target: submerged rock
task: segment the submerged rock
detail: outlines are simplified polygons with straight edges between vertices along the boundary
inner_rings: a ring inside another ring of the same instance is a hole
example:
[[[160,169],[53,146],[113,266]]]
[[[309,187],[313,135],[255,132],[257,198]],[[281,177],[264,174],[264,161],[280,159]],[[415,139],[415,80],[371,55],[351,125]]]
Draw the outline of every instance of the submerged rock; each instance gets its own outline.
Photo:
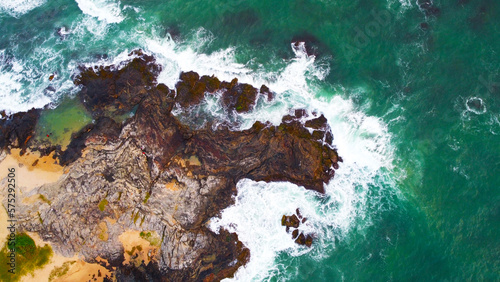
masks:
[[[417,5],[419,6],[420,10],[424,12],[426,16],[438,16],[440,13],[441,12],[439,8],[435,6],[432,0],[417,0]]]

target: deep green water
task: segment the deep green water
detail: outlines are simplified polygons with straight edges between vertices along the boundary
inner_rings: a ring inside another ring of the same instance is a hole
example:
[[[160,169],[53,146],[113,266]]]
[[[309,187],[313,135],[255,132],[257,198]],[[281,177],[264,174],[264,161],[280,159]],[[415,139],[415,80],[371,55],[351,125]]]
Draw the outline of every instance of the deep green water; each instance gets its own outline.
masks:
[[[71,80],[78,64],[94,64],[103,58],[109,62],[135,48],[142,48],[157,55],[165,70],[161,80],[172,87],[180,70],[192,70],[229,79],[236,76],[245,81],[270,84],[279,95],[275,104],[259,106],[259,115],[240,118],[249,121],[265,118],[278,119],[290,107],[306,107],[319,110],[329,117],[340,154],[345,158],[344,170],[339,172],[327,197],[312,196],[297,206],[312,207],[310,216],[320,238],[311,250],[305,251],[296,247],[273,248],[273,241],[266,248],[275,250],[271,266],[258,269],[260,275],[242,273],[237,279],[268,279],[272,281],[388,281],[412,280],[425,281],[500,281],[500,2],[491,0],[435,0],[433,4],[441,10],[438,15],[426,16],[413,1],[398,0],[234,1],[118,1],[78,0],[81,6],[96,4],[99,12],[88,12],[73,0],[48,1],[31,10],[17,13],[10,9],[15,1],[0,4],[0,108],[13,112],[58,101],[75,93]],[[316,51],[316,59],[297,59],[290,44],[293,38],[307,38]],[[69,127],[48,116],[43,126],[57,131]],[[77,123],[79,110],[82,122],[89,118],[76,107],[70,118]],[[351,192],[349,197],[334,198],[339,187]],[[70,32],[63,39],[55,31],[63,26]],[[374,121],[384,129],[372,130],[373,123],[362,123],[366,119]],[[339,212],[353,203],[354,209],[346,215]],[[282,198],[292,188],[277,188]],[[371,158],[385,160],[371,167]],[[58,73],[53,81],[48,80],[51,73]],[[117,9],[114,17],[110,17],[112,6]],[[295,198],[290,195],[290,213]],[[62,114],[71,107],[64,103]],[[291,67],[306,65],[303,70]],[[358,145],[368,150],[358,151]],[[271,188],[262,184],[264,191]]]

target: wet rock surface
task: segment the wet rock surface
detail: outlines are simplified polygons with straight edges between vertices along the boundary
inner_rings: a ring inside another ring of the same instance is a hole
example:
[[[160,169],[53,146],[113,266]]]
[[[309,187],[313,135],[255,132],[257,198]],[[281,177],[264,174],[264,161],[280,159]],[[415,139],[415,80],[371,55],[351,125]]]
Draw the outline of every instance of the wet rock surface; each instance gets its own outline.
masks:
[[[143,99],[149,88],[155,85],[157,75],[158,75],[162,68],[156,63],[154,57],[137,50],[128,55],[135,56],[128,64],[125,68],[118,69],[114,66],[79,67],[81,72],[75,79],[75,84],[84,86],[80,92],[79,97],[87,109],[95,118],[103,116],[113,117],[127,113]]]
[[[310,234],[304,235],[304,233],[299,230],[299,226],[307,221],[307,218],[303,217],[302,216],[299,209],[297,209],[295,214],[290,215],[292,216],[283,215],[281,221],[282,226],[285,226],[288,233],[291,231],[292,239],[294,239],[296,244],[303,245],[308,246],[306,247],[311,247],[313,242],[313,236]]]
[[[31,109],[30,111],[17,113],[10,116],[5,115],[5,113],[2,114],[2,119],[0,119],[0,149],[8,149],[9,145],[12,148],[20,148],[24,151],[31,144],[37,122],[40,116],[41,110],[37,109]]]
[[[251,85],[243,83],[239,83],[235,77],[231,82],[221,81],[213,76],[204,76],[200,77],[195,71],[181,73],[179,82],[176,85],[177,94],[175,100],[181,107],[186,108],[198,104],[202,101],[206,94],[213,95],[217,92],[222,96],[221,102],[223,106],[238,113],[247,112],[253,109],[259,94],[267,98],[268,101],[273,99],[273,95],[267,86],[263,85],[261,86],[260,90],[255,88]]]
[[[295,111],[295,115],[286,116],[280,125],[257,122],[249,129],[240,131],[206,128],[193,130],[181,123],[171,112],[176,103],[188,107],[202,101],[204,95],[222,91],[224,106],[239,112],[251,110],[259,93],[264,92],[266,97],[272,92],[264,85],[260,91],[247,84],[233,82],[220,82],[216,77],[200,76],[193,72],[181,74],[176,93],[163,84],[156,84],[156,76],[160,69],[151,56],[135,51],[131,55],[135,56],[124,68],[108,67],[83,68],[75,83],[83,86],[79,98],[96,120],[74,135],[66,151],[55,150],[60,163],[65,166],[65,173],[58,182],[38,187],[22,195],[18,201],[41,194],[46,201],[38,201],[36,205],[19,205],[18,220],[21,230],[36,232],[45,240],[50,241],[56,250],[66,256],[81,254],[88,262],[96,262],[97,256],[107,260],[119,281],[217,281],[233,275],[237,269],[248,261],[251,254],[235,235],[221,229],[218,235],[207,228],[208,221],[222,210],[232,204],[237,182],[244,178],[260,181],[288,181],[319,192],[324,192],[323,184],[329,182],[340,159],[331,145],[333,136],[324,116],[312,119],[304,127],[305,111]],[[151,255],[150,261],[139,264],[125,263],[124,248],[118,237],[128,230],[149,231],[159,235],[158,252]],[[15,126],[2,126],[1,147],[24,144],[34,129],[25,124],[25,119],[36,120],[36,111],[16,119]],[[283,218],[286,228],[298,228],[305,220],[297,210],[297,215]],[[294,238],[298,244],[312,245],[312,237],[295,231]],[[135,111],[134,115],[123,122],[116,122],[113,117]]]

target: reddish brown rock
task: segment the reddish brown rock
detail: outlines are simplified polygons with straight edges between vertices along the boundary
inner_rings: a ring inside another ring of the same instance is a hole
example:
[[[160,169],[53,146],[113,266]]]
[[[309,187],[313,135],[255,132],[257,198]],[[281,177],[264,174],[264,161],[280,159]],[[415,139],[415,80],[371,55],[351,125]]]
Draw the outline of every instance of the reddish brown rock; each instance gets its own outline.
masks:
[[[310,128],[317,129],[323,129],[327,127],[327,121],[323,114],[319,117],[311,120],[307,120],[305,124],[305,126]]]
[[[274,94],[273,93],[266,85],[262,85],[259,91],[259,92],[261,95],[265,95],[266,96],[268,101],[270,101],[274,98]]]
[[[313,240],[311,235],[307,235],[305,241],[305,243],[304,243],[307,247],[311,247],[312,245]]]

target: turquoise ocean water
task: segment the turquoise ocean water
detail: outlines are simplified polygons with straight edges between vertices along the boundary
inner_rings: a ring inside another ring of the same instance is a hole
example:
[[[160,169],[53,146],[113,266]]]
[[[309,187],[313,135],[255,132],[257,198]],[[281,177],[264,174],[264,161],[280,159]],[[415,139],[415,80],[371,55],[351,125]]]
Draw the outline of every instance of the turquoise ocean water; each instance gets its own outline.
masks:
[[[354,0],[187,1],[129,0],[3,0],[0,5],[0,109],[11,113],[63,102],[65,115],[71,110],[63,100],[74,96],[77,91],[72,82],[78,65],[109,64],[122,62],[130,50],[141,48],[155,55],[164,68],[158,80],[173,88],[180,72],[191,70],[229,80],[234,77],[257,86],[264,83],[278,94],[273,102],[260,101],[253,113],[230,117],[241,122],[240,128],[249,127],[255,120],[269,120],[276,124],[291,108],[306,108],[310,112],[324,113],[332,128],[338,150],[344,162],[322,196],[287,183],[261,183],[244,180],[239,183],[236,203],[209,224],[215,231],[221,226],[236,232],[251,251],[251,261],[235,275],[238,281],[499,281],[500,275],[500,2],[491,0]],[[318,237],[311,249],[297,246],[280,225],[281,215],[293,213],[298,206],[309,221],[300,228]],[[200,114],[223,119],[228,118],[216,101],[207,101],[199,110]],[[41,128],[57,128],[57,118],[47,117]],[[76,106],[72,119],[89,120],[80,107]],[[305,46],[292,47],[291,42],[298,39],[307,41]]]

